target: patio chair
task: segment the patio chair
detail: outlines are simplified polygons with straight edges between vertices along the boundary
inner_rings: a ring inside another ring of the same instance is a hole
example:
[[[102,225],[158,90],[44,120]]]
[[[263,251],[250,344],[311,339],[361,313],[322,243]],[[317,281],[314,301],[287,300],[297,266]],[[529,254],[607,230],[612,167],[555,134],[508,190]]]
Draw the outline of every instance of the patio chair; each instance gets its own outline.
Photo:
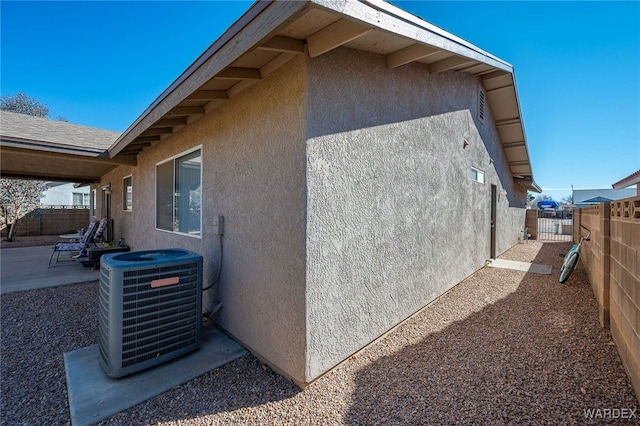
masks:
[[[58,242],[54,245],[52,255],[51,255],[48,267],[52,265],[54,254],[56,257],[56,264],[60,262],[59,258],[61,252],[73,252],[78,253],[78,257],[82,256],[83,252],[86,252],[87,248],[93,245],[95,246],[96,237],[101,239],[107,224],[107,219],[105,218],[99,222],[95,221],[91,222],[87,230],[79,242],[74,242],[62,241]],[[75,260],[73,255],[70,260]]]
[[[107,218],[103,218],[99,223],[94,235],[89,242],[91,244],[96,245],[95,243],[101,242],[105,242],[105,238],[104,231],[106,230],[108,221],[107,222]]]

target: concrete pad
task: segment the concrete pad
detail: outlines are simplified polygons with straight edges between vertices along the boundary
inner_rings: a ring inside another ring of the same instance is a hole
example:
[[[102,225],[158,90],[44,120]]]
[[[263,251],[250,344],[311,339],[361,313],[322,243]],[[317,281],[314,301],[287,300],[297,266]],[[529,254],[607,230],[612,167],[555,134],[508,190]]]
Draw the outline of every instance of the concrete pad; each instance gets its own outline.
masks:
[[[525,262],[514,261],[501,259],[493,259],[488,261],[487,265],[492,267],[515,270],[534,273],[547,275],[551,275],[552,271],[552,266],[550,265],[536,264]]]
[[[99,280],[99,272],[74,261],[63,262],[47,267],[52,253],[52,245],[35,247],[13,248],[0,250],[0,294],[64,285]],[[61,258],[67,254],[61,254]]]
[[[211,327],[204,327],[202,331],[202,347],[196,351],[160,365],[119,379],[110,379],[103,371],[99,364],[99,347],[95,345],[65,353],[64,357],[68,394],[72,424],[77,426],[93,424],[149,399],[176,386],[183,384],[191,380],[246,354],[247,350],[242,347],[218,330]]]

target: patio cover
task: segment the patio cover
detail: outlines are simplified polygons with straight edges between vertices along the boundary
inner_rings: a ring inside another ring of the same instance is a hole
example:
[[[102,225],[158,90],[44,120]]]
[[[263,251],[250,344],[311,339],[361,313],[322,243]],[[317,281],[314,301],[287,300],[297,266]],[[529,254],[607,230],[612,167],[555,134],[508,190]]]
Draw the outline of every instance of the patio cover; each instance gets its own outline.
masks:
[[[117,156],[109,159],[107,150],[121,133],[47,119],[6,111],[0,111],[0,175],[4,178],[17,178],[84,183],[98,182],[101,176],[123,163],[135,165],[135,157]]]

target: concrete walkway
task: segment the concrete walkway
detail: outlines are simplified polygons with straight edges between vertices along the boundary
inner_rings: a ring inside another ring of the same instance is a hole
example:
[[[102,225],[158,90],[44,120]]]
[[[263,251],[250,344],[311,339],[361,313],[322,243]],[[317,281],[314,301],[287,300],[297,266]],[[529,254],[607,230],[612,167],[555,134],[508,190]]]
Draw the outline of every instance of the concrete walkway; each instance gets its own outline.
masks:
[[[99,272],[76,262],[63,262],[47,267],[52,253],[52,246],[40,246],[38,247],[12,248],[0,250],[0,294],[65,285],[97,280],[99,279]],[[67,254],[63,253],[61,259]]]

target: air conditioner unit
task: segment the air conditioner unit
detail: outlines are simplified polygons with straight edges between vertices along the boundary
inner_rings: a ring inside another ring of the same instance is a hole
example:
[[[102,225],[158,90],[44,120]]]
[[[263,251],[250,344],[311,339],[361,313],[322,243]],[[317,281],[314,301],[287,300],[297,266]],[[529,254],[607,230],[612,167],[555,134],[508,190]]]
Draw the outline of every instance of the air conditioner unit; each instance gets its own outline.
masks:
[[[103,255],[101,261],[99,299],[99,339],[100,363],[107,376],[114,378],[121,377],[159,364],[198,349],[201,344],[202,256],[184,249],[164,249],[152,251],[138,251]]]

